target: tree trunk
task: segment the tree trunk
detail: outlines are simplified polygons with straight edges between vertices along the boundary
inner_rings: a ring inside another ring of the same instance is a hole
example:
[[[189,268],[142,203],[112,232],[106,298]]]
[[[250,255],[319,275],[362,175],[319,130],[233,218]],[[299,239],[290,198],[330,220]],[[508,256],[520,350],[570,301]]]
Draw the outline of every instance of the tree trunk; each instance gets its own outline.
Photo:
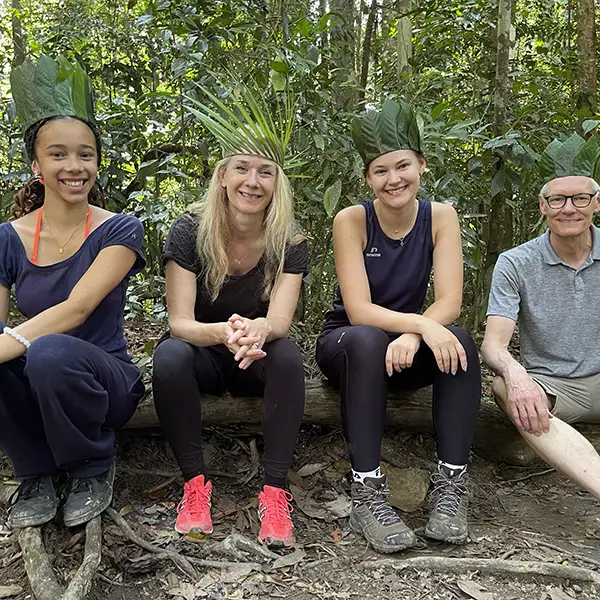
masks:
[[[591,115],[595,114],[597,105],[597,94],[596,90],[597,84],[596,43],[595,12],[595,0],[577,0],[576,4],[577,10],[577,49],[578,53],[577,70],[577,107],[581,110],[586,111]]]
[[[486,251],[484,261],[483,278],[479,287],[478,297],[481,303],[476,312],[476,325],[484,322],[488,295],[494,266],[500,253],[511,246],[513,237],[512,226],[512,211],[507,202],[510,183],[504,181],[504,162],[498,155],[493,170],[491,197],[491,206],[489,222],[486,228]],[[496,138],[505,132],[507,117],[507,110],[511,96],[510,81],[511,34],[512,14],[512,0],[499,0],[498,16],[496,70],[494,97],[494,129],[493,133]]]
[[[355,59],[356,32],[354,3],[347,0],[330,0],[329,9],[337,15],[335,23],[331,28],[329,34],[330,43],[329,50],[333,60],[331,64],[336,66],[335,83],[336,95],[336,105],[353,109],[357,99],[356,90],[346,85],[348,81],[356,82]]]
[[[12,0],[12,11],[11,22],[12,30],[13,52],[13,67],[20,66],[24,61],[26,57],[26,51],[25,42],[22,29],[22,25],[20,19],[20,15],[21,7],[20,0]]]
[[[412,74],[412,68],[411,64],[412,56],[412,24],[409,16],[401,16],[398,20],[396,38],[397,60],[396,59],[398,85],[400,88],[404,76]],[[398,12],[402,15],[404,15],[412,10],[412,0],[397,0]]]
[[[365,35],[363,43],[361,63],[361,72],[359,97],[359,101],[362,103],[365,99],[365,92],[367,84],[371,51],[372,40],[375,29],[378,5],[377,4],[377,0],[372,0],[370,8],[365,31]]]

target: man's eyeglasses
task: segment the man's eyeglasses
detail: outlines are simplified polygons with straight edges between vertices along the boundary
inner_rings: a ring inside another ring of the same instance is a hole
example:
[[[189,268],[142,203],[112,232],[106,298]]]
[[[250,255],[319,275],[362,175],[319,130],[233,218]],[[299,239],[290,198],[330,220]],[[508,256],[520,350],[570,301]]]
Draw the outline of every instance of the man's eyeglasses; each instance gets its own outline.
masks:
[[[543,196],[547,202],[549,207],[553,209],[560,209],[564,207],[568,199],[571,199],[573,206],[577,208],[585,208],[590,205],[592,198],[598,193],[596,192],[592,194],[588,193],[580,193],[573,195],[565,196],[567,195],[557,195]]]

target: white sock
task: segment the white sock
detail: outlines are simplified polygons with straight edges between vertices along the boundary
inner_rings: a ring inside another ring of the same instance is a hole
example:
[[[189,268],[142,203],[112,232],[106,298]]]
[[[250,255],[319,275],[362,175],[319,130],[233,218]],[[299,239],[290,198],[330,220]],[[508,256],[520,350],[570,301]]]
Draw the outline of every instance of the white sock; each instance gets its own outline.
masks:
[[[363,483],[365,478],[380,478],[382,475],[381,470],[379,465],[376,469],[368,472],[359,472],[352,469],[352,477],[354,482],[358,482]]]
[[[438,466],[443,466],[447,468],[450,472],[450,475],[453,476],[467,469],[467,465],[456,465],[438,460]]]

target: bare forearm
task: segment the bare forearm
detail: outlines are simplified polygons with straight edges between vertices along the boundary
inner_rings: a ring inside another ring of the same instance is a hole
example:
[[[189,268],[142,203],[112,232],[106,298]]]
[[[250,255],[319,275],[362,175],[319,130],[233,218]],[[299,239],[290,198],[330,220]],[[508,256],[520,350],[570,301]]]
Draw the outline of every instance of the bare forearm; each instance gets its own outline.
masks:
[[[267,342],[282,338],[287,337],[291,323],[289,319],[284,317],[270,316],[266,316],[267,329],[268,333],[267,338]]]
[[[420,334],[422,325],[426,317],[413,313],[402,313],[387,309],[375,304],[369,303],[350,310],[346,308],[351,325],[369,325],[391,333],[416,333]]]
[[[225,323],[204,323],[198,322],[192,319],[181,318],[169,321],[169,328],[172,336],[178,338],[196,346],[203,347],[213,346],[224,343],[224,337]]]
[[[70,301],[65,301],[48,309],[26,321],[13,329],[31,343],[45,334],[67,333],[85,322],[89,314],[82,309],[75,306]],[[6,334],[1,334],[0,339],[0,364],[25,354],[26,348],[21,342]]]
[[[460,315],[461,306],[460,302],[452,298],[444,298],[437,300],[426,309],[423,314],[444,326],[453,323]]]
[[[486,365],[493,371],[507,381],[509,380],[512,372],[519,371],[525,371],[524,367],[517,361],[512,356],[508,350],[508,348],[498,344],[483,343],[481,350],[482,352],[482,357]]]

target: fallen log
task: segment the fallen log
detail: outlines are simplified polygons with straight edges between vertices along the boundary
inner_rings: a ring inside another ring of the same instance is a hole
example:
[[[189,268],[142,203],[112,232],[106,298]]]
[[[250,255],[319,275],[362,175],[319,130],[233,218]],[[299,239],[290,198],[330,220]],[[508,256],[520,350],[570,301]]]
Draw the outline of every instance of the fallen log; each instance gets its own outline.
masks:
[[[482,402],[473,450],[485,459],[520,466],[529,466],[538,460],[535,454],[523,440],[512,424],[492,400],[487,399]],[[408,392],[393,392],[389,394],[386,425],[410,433],[433,433],[431,410],[432,387]],[[206,425],[240,424],[255,425],[260,423],[262,398],[239,398],[226,394],[220,397],[206,394],[203,398],[203,420]],[[306,399],[304,413],[304,423],[324,425],[340,425],[339,392],[322,380],[309,380],[306,384]],[[157,427],[159,423],[150,393],[142,401],[127,428]],[[592,426],[585,426],[586,435],[591,434],[590,441],[600,447],[600,429]]]

